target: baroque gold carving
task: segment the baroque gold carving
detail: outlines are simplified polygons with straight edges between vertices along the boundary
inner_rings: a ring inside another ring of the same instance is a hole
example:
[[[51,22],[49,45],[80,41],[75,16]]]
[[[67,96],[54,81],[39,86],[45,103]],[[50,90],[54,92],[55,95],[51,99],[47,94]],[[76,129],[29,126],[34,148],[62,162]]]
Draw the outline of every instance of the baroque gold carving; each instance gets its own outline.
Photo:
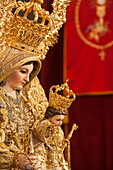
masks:
[[[0,129],[0,142],[4,142],[5,138],[5,133],[3,129]]]
[[[9,0],[5,1],[0,1],[0,51],[4,51],[8,46],[17,47],[15,48],[21,49],[25,51],[31,52],[37,55],[40,59],[44,59],[47,52],[49,48],[49,46],[53,46],[53,44],[57,42],[58,32],[58,31],[66,20],[66,9],[69,4],[70,0],[54,0],[52,5],[53,7],[53,11],[50,15],[49,12],[44,9],[42,9],[41,5],[43,2],[43,0],[30,0],[29,2],[25,2],[13,0]],[[34,16],[33,20],[27,19],[29,18],[28,16],[31,11],[33,11]],[[24,13],[23,17],[19,16],[19,12],[20,12],[23,11]],[[15,9],[13,13],[12,12],[13,9]],[[41,21],[39,21],[39,18],[41,18]]]
[[[48,103],[44,90],[41,85],[37,77],[35,77],[29,85],[30,86],[25,87],[22,92],[21,95],[23,95],[27,98],[31,105],[31,107],[36,118],[38,124],[38,121],[43,119],[44,118],[46,109],[48,105]]]

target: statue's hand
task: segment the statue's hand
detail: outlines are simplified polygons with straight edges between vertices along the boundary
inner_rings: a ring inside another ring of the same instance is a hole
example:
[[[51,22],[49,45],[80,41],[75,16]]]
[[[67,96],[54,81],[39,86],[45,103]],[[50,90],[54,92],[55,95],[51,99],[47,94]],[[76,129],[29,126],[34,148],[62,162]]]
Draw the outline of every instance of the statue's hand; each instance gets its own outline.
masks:
[[[29,159],[26,155],[22,154],[19,154],[18,161],[18,166],[20,169],[25,170],[25,168],[26,164],[30,164],[31,163]]]
[[[59,128],[57,127],[59,126],[53,125],[49,127],[48,127],[46,131],[45,136],[46,138],[50,136],[48,135],[50,135]]]

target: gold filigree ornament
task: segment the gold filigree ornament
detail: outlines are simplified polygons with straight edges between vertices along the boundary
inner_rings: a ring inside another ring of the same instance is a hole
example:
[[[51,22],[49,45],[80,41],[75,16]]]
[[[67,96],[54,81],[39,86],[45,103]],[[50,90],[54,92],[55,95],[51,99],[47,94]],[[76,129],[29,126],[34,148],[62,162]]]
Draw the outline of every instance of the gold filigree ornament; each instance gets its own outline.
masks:
[[[69,4],[70,0],[54,0],[52,5],[53,7],[53,11],[50,15],[48,11],[47,11],[41,7],[43,0],[30,0],[29,2],[25,2],[13,0],[1,0],[0,3],[0,52],[2,52],[10,46],[18,49],[33,53],[37,55],[39,59],[44,59],[47,52],[49,48],[49,46],[53,46],[57,41],[58,34],[58,30],[62,27],[63,23],[65,23],[66,19],[66,9]],[[29,19],[29,16],[32,12],[33,20]],[[22,13],[21,17],[20,13]]]
[[[64,84],[61,84],[61,86],[57,85],[55,85],[50,88],[49,97],[49,106],[53,107],[61,111],[66,112],[67,110],[75,99],[76,97],[72,90],[69,90],[69,87],[67,83],[68,79]]]
[[[77,2],[75,6],[75,24],[77,32],[79,36],[83,42],[91,47],[96,49],[101,51],[98,54],[103,61],[105,60],[105,56],[106,56],[105,50],[111,47],[112,45],[113,47],[113,40],[112,40],[109,42],[103,45],[99,45],[92,42],[85,37],[82,32],[80,27],[79,14],[80,6],[82,2],[82,0],[77,0]],[[107,4],[106,0],[97,0],[96,13],[99,18],[99,20],[97,24],[98,24],[96,29],[96,33],[97,33],[95,39],[96,40],[97,40],[98,42],[99,38],[98,34],[102,33],[103,29],[105,30],[105,26],[106,26],[104,22],[104,19],[103,19],[106,13],[106,4]],[[93,35],[94,38],[94,34],[95,32],[90,32],[93,33],[93,34],[90,34],[90,39],[92,39],[92,35]]]
[[[28,101],[30,102],[32,110],[36,118],[36,123],[35,121],[36,125],[39,121],[40,120],[44,118],[46,109],[48,105],[48,103],[44,90],[41,85],[39,80],[36,76],[31,83],[22,90],[20,94],[22,95],[20,96],[25,96]]]
[[[5,138],[5,134],[4,130],[0,128],[0,143],[3,142],[4,142]]]

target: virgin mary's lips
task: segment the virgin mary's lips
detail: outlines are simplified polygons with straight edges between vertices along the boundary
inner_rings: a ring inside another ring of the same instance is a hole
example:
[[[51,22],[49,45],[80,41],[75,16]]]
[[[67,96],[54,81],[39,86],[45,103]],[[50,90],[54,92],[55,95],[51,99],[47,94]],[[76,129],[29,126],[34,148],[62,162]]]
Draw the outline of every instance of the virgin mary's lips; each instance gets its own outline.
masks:
[[[25,83],[23,82],[20,84],[25,85]]]

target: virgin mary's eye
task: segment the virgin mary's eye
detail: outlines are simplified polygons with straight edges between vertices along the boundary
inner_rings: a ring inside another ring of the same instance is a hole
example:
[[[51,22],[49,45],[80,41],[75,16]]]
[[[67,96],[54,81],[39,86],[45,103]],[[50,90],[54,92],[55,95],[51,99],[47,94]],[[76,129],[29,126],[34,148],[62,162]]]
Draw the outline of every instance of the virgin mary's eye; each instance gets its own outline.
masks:
[[[20,70],[20,72],[24,74],[25,72],[26,74],[26,70]]]
[[[57,119],[57,121],[60,121],[60,119]]]
[[[24,71],[19,71],[22,73],[27,73]]]

